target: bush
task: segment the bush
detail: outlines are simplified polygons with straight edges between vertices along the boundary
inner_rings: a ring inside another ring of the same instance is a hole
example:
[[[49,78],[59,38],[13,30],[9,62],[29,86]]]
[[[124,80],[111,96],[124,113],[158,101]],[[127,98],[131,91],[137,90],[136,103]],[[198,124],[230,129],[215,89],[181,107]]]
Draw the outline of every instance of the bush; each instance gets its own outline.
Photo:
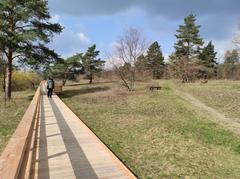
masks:
[[[34,72],[27,72],[13,71],[12,78],[12,90],[15,91],[19,91],[31,89],[35,89],[39,84],[41,80],[40,76]]]

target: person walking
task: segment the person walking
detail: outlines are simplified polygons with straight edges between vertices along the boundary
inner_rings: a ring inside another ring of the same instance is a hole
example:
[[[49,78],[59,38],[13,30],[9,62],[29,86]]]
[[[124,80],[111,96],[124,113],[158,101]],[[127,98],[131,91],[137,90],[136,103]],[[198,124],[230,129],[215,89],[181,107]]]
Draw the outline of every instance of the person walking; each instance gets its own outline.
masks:
[[[47,82],[48,98],[51,98],[52,97],[52,93],[54,88],[54,80],[51,78],[49,78]]]

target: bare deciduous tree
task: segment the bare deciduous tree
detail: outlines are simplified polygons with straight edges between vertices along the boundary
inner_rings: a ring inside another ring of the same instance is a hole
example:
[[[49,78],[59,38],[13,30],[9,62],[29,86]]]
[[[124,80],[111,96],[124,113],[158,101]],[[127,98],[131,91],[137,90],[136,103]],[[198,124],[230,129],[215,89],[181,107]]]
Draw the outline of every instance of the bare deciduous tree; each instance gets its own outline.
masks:
[[[239,23],[238,29],[235,36],[234,35],[233,41],[234,45],[235,45],[237,50],[238,50],[239,53],[240,51],[240,25]]]
[[[143,54],[146,50],[147,44],[146,46],[146,41],[142,34],[138,29],[132,28],[128,28],[124,33],[118,40],[115,46],[116,53],[112,59],[111,62],[115,68],[122,81],[124,86],[128,88],[129,92],[134,90],[134,86],[136,71],[136,63],[139,56]]]

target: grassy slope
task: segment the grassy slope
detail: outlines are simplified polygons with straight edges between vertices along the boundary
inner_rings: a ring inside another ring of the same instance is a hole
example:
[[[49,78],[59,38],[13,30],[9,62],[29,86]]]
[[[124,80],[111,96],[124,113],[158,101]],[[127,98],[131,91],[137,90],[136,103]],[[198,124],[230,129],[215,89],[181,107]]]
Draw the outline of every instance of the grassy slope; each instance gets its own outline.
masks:
[[[165,89],[157,92],[150,92],[146,90],[146,84],[137,84],[137,91],[130,93],[113,84],[96,84],[89,87],[88,85],[68,86],[62,97],[68,106],[112,149],[140,178],[169,178],[169,176],[176,178],[188,176],[192,177],[215,178],[237,178],[240,174],[240,139],[224,129],[195,113],[191,106],[174,94],[170,87],[164,82]]]
[[[22,117],[26,110],[32,98],[32,95],[35,93],[32,91],[24,91],[22,92],[13,92],[13,101],[5,106],[4,105],[4,100],[2,92],[0,92],[0,153],[2,152],[7,143],[7,142],[13,133]]]
[[[193,84],[184,84],[178,85],[179,89],[180,89],[193,95],[202,101],[209,106],[219,110],[221,112],[226,113],[228,117],[239,118],[240,116],[240,82],[238,81],[217,80],[214,80],[210,81],[206,84],[201,84],[197,83]]]

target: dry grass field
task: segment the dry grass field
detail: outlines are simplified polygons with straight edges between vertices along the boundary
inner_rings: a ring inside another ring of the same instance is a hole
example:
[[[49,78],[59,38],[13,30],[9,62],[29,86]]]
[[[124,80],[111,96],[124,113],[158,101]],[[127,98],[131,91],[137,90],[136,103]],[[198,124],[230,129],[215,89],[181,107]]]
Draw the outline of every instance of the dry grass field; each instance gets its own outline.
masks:
[[[193,95],[202,101],[206,104],[224,113],[229,117],[234,118],[240,118],[240,83],[239,81],[219,80],[213,80],[208,83],[203,85],[198,83],[192,84],[184,84],[178,85],[179,89],[180,89]]]
[[[240,103],[239,97],[229,99],[230,96],[239,94],[238,90],[240,85],[236,82],[214,81],[202,86],[199,84],[191,84],[183,85],[170,81],[154,81],[164,87],[162,90],[151,92],[147,88],[151,83],[137,83],[135,92],[129,92],[117,84],[111,83],[100,83],[89,85],[84,82],[79,84],[73,83],[66,86],[61,97],[66,104],[82,119],[121,160],[140,178],[238,178],[240,175],[240,137],[234,134],[204,115],[198,112],[186,101],[179,96],[175,94],[175,88],[189,93],[200,99],[207,104],[224,112],[228,113],[229,116],[237,116],[240,111],[232,109],[228,111],[223,107],[222,103],[235,106],[231,100],[235,100],[235,104]],[[216,99],[215,92],[220,92],[216,95],[224,96],[216,101],[212,102],[211,98]],[[204,97],[206,93],[209,97]]]

